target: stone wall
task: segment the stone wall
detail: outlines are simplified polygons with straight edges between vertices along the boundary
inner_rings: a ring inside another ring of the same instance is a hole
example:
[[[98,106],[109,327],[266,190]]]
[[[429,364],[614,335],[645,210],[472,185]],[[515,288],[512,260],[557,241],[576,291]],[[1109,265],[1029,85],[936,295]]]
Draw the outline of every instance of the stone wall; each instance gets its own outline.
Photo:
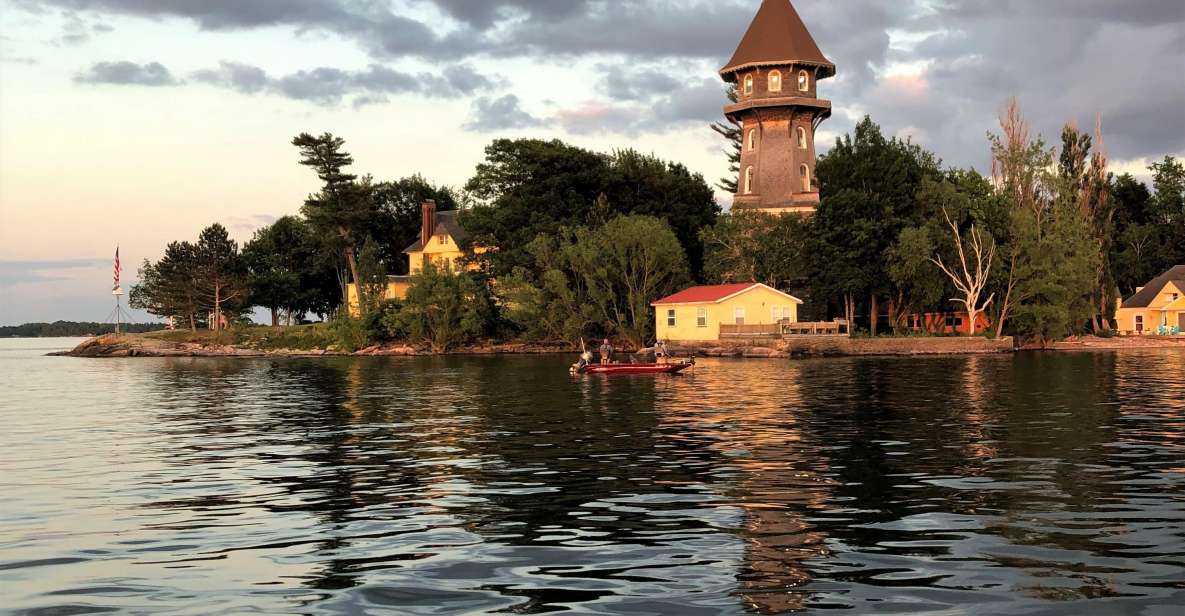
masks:
[[[1012,338],[990,340],[981,337],[967,338],[958,337],[912,338],[851,338],[840,336],[828,336],[808,337],[803,336],[783,340],[773,339],[758,340],[752,339],[673,344],[669,346],[673,355],[693,354],[703,356],[773,358],[847,356],[899,356],[1008,353],[1015,351]]]

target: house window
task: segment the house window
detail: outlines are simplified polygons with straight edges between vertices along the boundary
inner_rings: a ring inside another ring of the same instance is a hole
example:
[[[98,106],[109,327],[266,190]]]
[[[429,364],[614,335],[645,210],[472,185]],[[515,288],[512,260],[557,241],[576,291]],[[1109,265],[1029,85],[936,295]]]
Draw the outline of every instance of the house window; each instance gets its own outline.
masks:
[[[784,320],[791,320],[791,310],[789,306],[774,306],[772,309],[773,322],[776,324]]]
[[[754,80],[752,75],[747,75],[744,79],[744,94],[749,95],[753,94]]]
[[[756,141],[756,130],[751,128],[748,132],[747,145],[748,149],[751,150],[755,149]]]
[[[800,92],[809,92],[810,82],[808,74],[805,70],[800,71],[798,78],[798,84]]]
[[[734,311],[734,320],[736,325],[745,325],[745,308],[736,308]]]
[[[667,327],[676,327],[676,309],[668,309],[667,314]]]
[[[1142,333],[1144,330],[1144,319],[1142,315],[1136,315],[1135,318],[1135,331],[1138,333]]]
[[[746,168],[744,180],[744,194],[752,194],[753,167],[751,166]]]
[[[797,133],[798,147],[801,149],[807,149],[807,139],[806,132],[804,127],[799,126],[796,131]]]
[[[438,236],[438,241],[440,245],[447,245],[448,243],[448,236],[446,235],[442,235]]]
[[[707,328],[708,313],[707,308],[697,308],[697,327],[702,328]]]
[[[768,78],[768,90],[771,92],[781,92],[782,88],[782,75],[780,71],[775,70],[770,72]]]
[[[811,186],[810,171],[807,165],[804,164],[800,166],[800,173],[802,185],[802,192],[811,192]]]

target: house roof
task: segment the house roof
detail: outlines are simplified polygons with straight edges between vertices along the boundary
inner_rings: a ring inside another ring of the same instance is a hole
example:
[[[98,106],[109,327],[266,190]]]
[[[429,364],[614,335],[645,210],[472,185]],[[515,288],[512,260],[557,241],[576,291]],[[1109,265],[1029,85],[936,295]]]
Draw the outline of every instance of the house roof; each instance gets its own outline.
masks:
[[[436,226],[433,235],[449,235],[455,243],[462,241],[468,236],[457,220],[458,211],[438,211],[436,214]],[[421,239],[417,238],[415,242],[404,251],[404,253],[418,252],[422,251],[424,247]]]
[[[719,73],[727,79],[735,72],[751,66],[797,64],[815,65],[822,69],[819,78],[832,77],[836,72],[834,64],[824,56],[789,0],[764,0],[749,28],[730,61]]]
[[[1121,308],[1146,308],[1151,304],[1169,282],[1173,282],[1179,289],[1185,292],[1185,265],[1177,265],[1162,274],[1148,283],[1145,287],[1123,303]]]
[[[739,283],[733,284],[694,286],[667,297],[653,302],[653,306],[665,305],[719,303],[738,295],[757,288],[764,288],[781,295],[798,304],[802,303],[800,299],[760,283]]]

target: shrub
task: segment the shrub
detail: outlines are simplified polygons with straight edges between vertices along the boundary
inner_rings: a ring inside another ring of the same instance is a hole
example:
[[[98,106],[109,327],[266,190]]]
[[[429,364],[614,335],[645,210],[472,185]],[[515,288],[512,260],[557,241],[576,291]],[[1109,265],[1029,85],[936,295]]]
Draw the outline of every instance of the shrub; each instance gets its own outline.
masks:
[[[402,302],[398,300],[385,300],[374,309],[363,317],[364,328],[370,343],[382,343],[389,342],[406,337],[406,333],[397,328],[391,328],[388,324],[398,321],[398,314],[402,307]]]

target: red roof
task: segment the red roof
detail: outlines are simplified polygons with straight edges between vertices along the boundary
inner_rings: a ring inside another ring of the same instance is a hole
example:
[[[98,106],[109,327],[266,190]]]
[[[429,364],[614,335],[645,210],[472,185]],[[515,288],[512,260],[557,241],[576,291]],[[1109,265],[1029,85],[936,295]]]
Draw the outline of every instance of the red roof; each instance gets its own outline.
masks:
[[[759,285],[758,283],[742,283],[734,284],[695,286],[654,302],[654,305],[692,303],[712,303],[720,301],[726,298]]]

